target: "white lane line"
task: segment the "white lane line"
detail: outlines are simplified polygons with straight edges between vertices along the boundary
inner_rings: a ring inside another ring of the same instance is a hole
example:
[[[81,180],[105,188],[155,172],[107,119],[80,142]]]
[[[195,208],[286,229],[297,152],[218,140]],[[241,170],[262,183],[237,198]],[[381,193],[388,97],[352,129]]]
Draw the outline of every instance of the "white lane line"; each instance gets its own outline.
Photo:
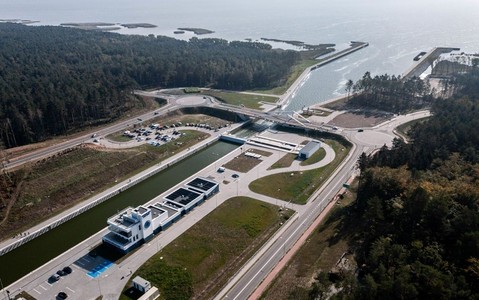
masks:
[[[37,293],[41,295],[41,292],[40,292],[34,288],[32,289]]]
[[[41,285],[38,286],[40,287],[46,291],[47,289]]]
[[[76,292],[68,287],[65,288],[74,293],[76,293]]]

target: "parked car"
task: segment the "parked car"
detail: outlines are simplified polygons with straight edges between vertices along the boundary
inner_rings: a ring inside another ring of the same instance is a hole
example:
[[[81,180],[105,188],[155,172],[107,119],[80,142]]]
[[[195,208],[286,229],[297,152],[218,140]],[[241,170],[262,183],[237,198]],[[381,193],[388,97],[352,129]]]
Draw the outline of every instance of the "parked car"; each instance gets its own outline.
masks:
[[[48,282],[52,283],[58,281],[60,279],[60,275],[59,275],[55,273],[56,274],[51,275],[48,280]]]
[[[62,299],[67,299],[68,297],[68,295],[64,292],[59,292],[57,296],[57,298]]]
[[[62,276],[66,276],[67,275],[66,272],[65,272],[62,270],[58,270],[56,273],[57,275]]]
[[[363,132],[365,130],[361,129],[358,129],[358,132]]]
[[[239,175],[235,173],[231,175],[233,176],[231,177],[235,178],[239,178]]]
[[[67,274],[71,274],[73,271],[71,267],[67,266],[63,268],[63,272],[65,272]]]

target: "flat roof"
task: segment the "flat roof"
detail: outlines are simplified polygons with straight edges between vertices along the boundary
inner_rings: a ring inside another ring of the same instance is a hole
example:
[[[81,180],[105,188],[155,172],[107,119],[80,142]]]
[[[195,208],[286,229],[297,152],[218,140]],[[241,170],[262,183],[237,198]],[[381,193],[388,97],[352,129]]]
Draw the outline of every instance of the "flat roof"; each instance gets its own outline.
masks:
[[[149,208],[152,214],[152,219],[154,219],[161,215],[165,213],[167,213],[168,212],[164,209],[159,208],[153,205],[151,205],[147,208]]]
[[[195,192],[181,187],[165,197],[167,199],[183,205],[187,205],[192,201],[202,195],[200,194]]]
[[[217,182],[207,180],[203,178],[198,177],[187,183],[187,185],[203,191],[207,191],[218,184]]]
[[[139,276],[136,276],[133,280],[133,282],[143,287],[148,287],[150,284],[150,282]]]
[[[133,208],[131,207],[127,207],[126,209],[115,215],[109,218],[108,221],[109,222],[113,223],[119,226],[130,227],[135,224],[139,223],[139,220],[138,220],[132,216]]]
[[[303,147],[300,151],[301,152],[309,152],[313,150],[321,144],[319,141],[315,140],[311,140],[310,142]]]
[[[157,203],[156,202],[155,207],[160,208],[166,211],[168,215],[168,217],[169,217],[179,212],[177,211],[179,210],[175,210],[167,206],[163,205],[159,203]]]

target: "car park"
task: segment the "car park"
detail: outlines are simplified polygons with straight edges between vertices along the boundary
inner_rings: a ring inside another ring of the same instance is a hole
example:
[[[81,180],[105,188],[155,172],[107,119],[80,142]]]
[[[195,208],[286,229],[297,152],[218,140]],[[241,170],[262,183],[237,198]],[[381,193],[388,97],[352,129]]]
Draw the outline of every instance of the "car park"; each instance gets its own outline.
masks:
[[[60,279],[60,275],[59,275],[55,273],[56,274],[51,275],[48,280],[48,282],[52,283],[58,281]]]

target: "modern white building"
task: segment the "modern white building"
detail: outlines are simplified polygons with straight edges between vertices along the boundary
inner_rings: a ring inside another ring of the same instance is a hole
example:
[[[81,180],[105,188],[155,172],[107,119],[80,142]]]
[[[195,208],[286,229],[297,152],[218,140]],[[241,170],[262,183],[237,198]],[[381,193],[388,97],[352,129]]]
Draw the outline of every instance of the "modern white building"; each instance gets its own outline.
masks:
[[[184,187],[178,188],[164,197],[164,201],[155,203],[147,206],[143,205],[136,208],[129,207],[111,217],[107,220],[109,233],[103,236],[103,242],[116,248],[122,252],[127,253],[145,241],[153,237],[153,235],[165,229],[171,225],[185,214],[204,201],[219,190],[219,184],[212,180],[205,178],[198,177],[187,183]]]
[[[299,151],[298,158],[301,159],[306,159],[313,155],[316,151],[320,149],[321,145],[320,141],[314,140],[312,140],[307,144]]]

